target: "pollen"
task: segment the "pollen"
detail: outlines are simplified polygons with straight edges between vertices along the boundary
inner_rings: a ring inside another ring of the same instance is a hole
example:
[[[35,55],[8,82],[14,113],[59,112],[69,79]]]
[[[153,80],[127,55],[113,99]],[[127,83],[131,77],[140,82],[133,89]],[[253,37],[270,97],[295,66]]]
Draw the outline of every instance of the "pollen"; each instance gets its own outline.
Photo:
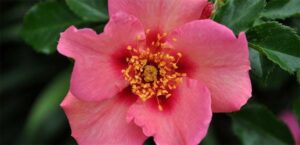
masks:
[[[157,38],[152,41],[150,46],[146,46],[144,49],[140,49],[140,46],[135,46],[136,48],[130,45],[126,47],[128,51],[130,51],[131,56],[129,56],[126,60],[128,64],[127,68],[121,70],[124,77],[130,84],[132,93],[136,94],[140,99],[144,102],[152,98],[156,99],[157,105],[159,111],[163,111],[163,105],[161,99],[162,98],[166,100],[172,97],[172,90],[176,89],[178,85],[182,82],[182,77],[186,76],[186,73],[182,73],[178,72],[178,60],[184,56],[179,52],[172,54],[166,49],[170,49],[165,42],[165,38],[169,35],[166,33],[157,33]],[[146,35],[150,32],[150,28],[145,31]],[[137,37],[138,38],[142,37],[139,34]]]
[[[150,65],[146,65],[144,68],[143,75],[145,83],[146,82],[152,82],[157,80],[157,75],[158,71],[155,66]]]
[[[177,40],[176,38],[172,38],[172,39],[175,43]]]

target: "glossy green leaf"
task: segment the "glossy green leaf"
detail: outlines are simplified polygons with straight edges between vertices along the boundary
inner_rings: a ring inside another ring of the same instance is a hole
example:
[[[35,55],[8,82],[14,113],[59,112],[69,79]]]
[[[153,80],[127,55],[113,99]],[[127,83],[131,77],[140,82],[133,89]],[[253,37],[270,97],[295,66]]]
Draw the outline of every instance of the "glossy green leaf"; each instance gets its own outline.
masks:
[[[63,130],[66,122],[65,117],[59,105],[62,100],[67,93],[69,86],[69,77],[70,71],[65,71],[57,76],[49,85],[40,95],[38,100],[34,104],[26,124],[23,132],[24,142],[32,144],[33,143],[38,143],[42,138],[45,139],[50,138],[56,134],[59,130]]]
[[[249,50],[250,56],[251,68],[251,72],[258,77],[263,78],[261,77],[266,77],[275,69],[274,64],[270,63],[270,61],[266,60],[263,55],[259,53],[260,52],[250,47]]]
[[[300,68],[300,39],[299,37],[292,28],[282,25],[276,22],[269,22],[254,27],[250,29],[247,33],[247,37],[250,42],[250,46],[259,50],[264,53],[267,57],[269,59],[280,66],[283,69],[291,73],[293,73],[298,68]]]
[[[292,136],[287,126],[277,119],[277,117],[273,114],[266,108],[262,106],[256,105],[249,105],[244,107],[241,111],[231,114],[233,122],[233,130],[236,136],[238,136],[244,145],[290,145],[294,144]]]
[[[265,55],[254,49],[250,47],[249,48],[251,66],[251,70],[250,72],[253,84],[261,89],[268,90],[277,90],[285,84],[289,79],[290,75],[285,71],[284,71],[278,66],[271,61],[267,59]]]
[[[56,49],[59,33],[63,31],[71,25],[81,24],[84,21],[70,11],[65,2],[60,0],[58,1],[51,0],[51,1],[40,2],[32,7],[27,13],[24,19],[24,24],[22,32],[23,39],[29,44],[36,50],[47,54],[54,52]]]
[[[252,26],[254,22],[259,16],[265,5],[265,0],[227,0],[223,6],[217,9],[216,14],[215,12],[214,20],[223,24],[229,27],[230,28],[237,34],[242,31],[246,31],[248,28]]]
[[[97,22],[98,21],[105,22],[108,18],[107,14],[107,10],[106,5],[107,7],[107,1],[105,0],[66,0],[66,2],[70,9],[79,16],[88,21],[93,21]]]
[[[300,15],[300,1],[298,0],[270,0],[270,2],[268,2],[265,9],[262,14],[262,16],[267,18],[274,19],[282,19],[295,15]]]

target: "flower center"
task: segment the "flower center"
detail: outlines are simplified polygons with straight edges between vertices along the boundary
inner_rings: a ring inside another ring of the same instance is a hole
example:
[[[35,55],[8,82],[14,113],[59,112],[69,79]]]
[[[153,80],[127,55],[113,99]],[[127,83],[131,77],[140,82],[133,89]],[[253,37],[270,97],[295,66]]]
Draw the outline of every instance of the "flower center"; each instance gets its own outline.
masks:
[[[148,82],[152,82],[157,80],[157,77],[158,71],[155,66],[151,65],[147,65],[144,67],[143,78],[144,76],[144,81],[148,83]]]
[[[182,82],[182,77],[187,75],[184,73],[180,73],[177,71],[178,67],[177,64],[182,55],[181,53],[173,54],[169,54],[170,50],[162,40],[162,38],[168,36],[164,33],[163,35],[158,34],[156,39],[145,49],[137,48],[133,48],[130,44],[127,48],[130,52],[131,56],[126,59],[128,66],[127,68],[122,70],[122,72],[125,78],[129,83],[131,87],[132,92],[138,96],[143,102],[149,99],[155,97],[158,104],[158,108],[161,112],[163,109],[160,98],[167,99],[172,96],[171,90],[176,89],[177,85]],[[136,38],[139,39],[139,37]]]

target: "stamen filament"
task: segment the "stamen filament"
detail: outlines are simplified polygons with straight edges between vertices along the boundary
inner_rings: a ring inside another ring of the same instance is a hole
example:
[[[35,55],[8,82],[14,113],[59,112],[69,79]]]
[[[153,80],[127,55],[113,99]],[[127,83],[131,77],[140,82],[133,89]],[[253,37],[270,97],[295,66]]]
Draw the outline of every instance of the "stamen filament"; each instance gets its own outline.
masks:
[[[175,89],[177,85],[181,83],[182,79],[187,74],[183,73],[180,73],[176,71],[179,67],[177,64],[182,56],[183,55],[179,52],[174,56],[166,52],[169,51],[160,51],[163,49],[169,49],[163,38],[167,37],[168,33],[157,33],[156,41],[152,41],[151,46],[149,46],[145,49],[141,51],[138,49],[134,48],[130,45],[127,46],[127,50],[130,51],[131,57],[126,58],[126,62],[128,63],[128,67],[121,70],[126,80],[130,83],[131,87],[131,91],[139,97],[144,102],[153,97],[155,97],[160,111],[163,111],[163,106],[161,103],[160,97],[167,99],[173,95],[170,92]],[[137,35],[137,41],[141,40],[141,35]],[[147,29],[145,32],[146,34],[150,33],[151,29]],[[176,37],[171,40],[176,41]]]

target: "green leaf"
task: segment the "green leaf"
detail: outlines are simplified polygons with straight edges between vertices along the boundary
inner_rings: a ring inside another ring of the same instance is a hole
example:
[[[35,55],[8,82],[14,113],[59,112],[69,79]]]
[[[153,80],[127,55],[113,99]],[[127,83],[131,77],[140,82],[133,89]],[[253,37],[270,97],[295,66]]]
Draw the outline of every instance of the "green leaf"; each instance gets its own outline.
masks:
[[[258,77],[262,78],[264,77],[268,77],[268,76],[274,69],[275,67],[272,62],[271,64],[270,61],[266,60],[265,57],[256,50],[250,47],[249,50],[250,56],[251,68],[251,72]]]
[[[70,11],[64,1],[58,0],[60,1],[55,1],[51,0],[51,1],[40,2],[32,7],[27,13],[24,19],[24,24],[22,32],[23,39],[35,49],[36,51],[41,52],[48,54],[54,52],[56,49],[59,33],[63,31],[71,25],[81,24],[84,21]]]
[[[300,15],[300,1],[298,0],[271,0],[271,1],[267,3],[266,7],[262,14],[262,16],[270,19],[282,19],[290,17],[294,15]]]
[[[236,136],[238,136],[243,143],[245,145],[290,145],[294,144],[292,136],[289,130],[286,125],[285,125],[277,119],[275,115],[271,113],[268,109],[262,106],[256,105],[249,105],[244,107],[241,111],[234,113],[233,112],[231,116],[233,121],[233,130]]]
[[[223,24],[229,27],[230,28],[237,34],[242,31],[246,31],[248,28],[252,26],[254,22],[258,17],[263,9],[265,5],[265,0],[227,0],[223,6],[217,9],[214,18],[214,20]]]
[[[250,47],[249,48],[251,67],[251,76],[253,84],[263,90],[277,90],[284,85],[288,81],[290,76],[289,75],[286,71],[284,71],[278,66],[271,61],[267,59],[265,55],[254,49]]]
[[[29,144],[38,143],[38,140],[49,138],[57,134],[61,130],[66,128],[62,128],[64,127],[66,121],[63,113],[59,105],[63,98],[67,93],[69,86],[69,77],[70,71],[65,71],[57,76],[49,85],[40,95],[34,105],[32,109],[23,131],[23,141]]]
[[[250,42],[249,45],[253,48],[257,49],[264,53],[267,57],[269,59],[280,66],[283,69],[289,72],[289,73],[293,73],[298,68],[300,68],[300,39],[299,37],[292,28],[279,24],[281,23],[273,22],[269,22],[254,27],[250,29],[247,33],[247,37]]]
[[[89,21],[93,21],[97,22],[99,21],[104,22],[108,20],[106,5],[107,7],[107,1],[105,0],[66,0],[66,2],[70,9],[76,14],[81,17],[85,20]]]
[[[297,118],[299,125],[300,123],[300,96],[298,96],[295,100],[293,106],[293,110]]]

